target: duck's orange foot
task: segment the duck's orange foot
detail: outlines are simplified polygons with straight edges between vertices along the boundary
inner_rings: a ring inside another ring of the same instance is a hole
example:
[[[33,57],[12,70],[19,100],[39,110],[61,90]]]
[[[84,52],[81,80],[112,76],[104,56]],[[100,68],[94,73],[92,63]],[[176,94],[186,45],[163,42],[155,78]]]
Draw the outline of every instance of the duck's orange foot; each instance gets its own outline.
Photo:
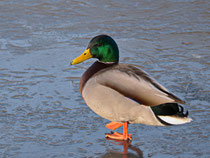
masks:
[[[111,130],[114,130],[124,125],[122,124],[124,123],[111,122],[107,124],[106,125],[105,127]]]
[[[132,140],[132,134],[127,134],[127,135],[120,133],[116,132],[112,132],[110,133],[106,133],[105,137],[108,138],[120,140]]]

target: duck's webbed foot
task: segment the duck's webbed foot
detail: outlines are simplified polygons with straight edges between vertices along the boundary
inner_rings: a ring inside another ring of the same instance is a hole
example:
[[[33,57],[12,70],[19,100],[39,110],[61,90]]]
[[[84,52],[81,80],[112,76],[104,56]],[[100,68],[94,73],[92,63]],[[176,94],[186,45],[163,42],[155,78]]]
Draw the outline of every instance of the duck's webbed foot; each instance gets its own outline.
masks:
[[[106,133],[105,136],[107,138],[115,139],[120,140],[132,140],[132,134],[129,134],[125,135],[122,133],[114,132],[110,132],[112,133]]]
[[[109,129],[114,130],[122,126],[123,126],[123,133],[114,132],[108,133],[106,133],[105,137],[108,138],[120,140],[132,140],[132,134],[128,134],[127,129],[128,131],[128,122],[122,123],[112,122],[108,124],[105,126]]]

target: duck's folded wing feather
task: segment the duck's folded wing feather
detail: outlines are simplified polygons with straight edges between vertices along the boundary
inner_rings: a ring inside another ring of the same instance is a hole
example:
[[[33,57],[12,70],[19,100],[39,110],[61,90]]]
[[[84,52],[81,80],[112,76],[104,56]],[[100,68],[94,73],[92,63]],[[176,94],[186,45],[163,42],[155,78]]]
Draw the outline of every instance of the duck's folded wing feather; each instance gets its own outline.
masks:
[[[137,68],[132,65],[124,64],[120,64],[110,69],[98,72],[95,76],[94,76],[97,82],[103,85],[113,89],[117,91],[123,95],[141,104],[149,106],[155,106],[160,104],[169,103],[180,103],[184,104],[185,102],[169,92],[168,91],[168,90],[158,83],[153,79],[145,72],[142,70]]]

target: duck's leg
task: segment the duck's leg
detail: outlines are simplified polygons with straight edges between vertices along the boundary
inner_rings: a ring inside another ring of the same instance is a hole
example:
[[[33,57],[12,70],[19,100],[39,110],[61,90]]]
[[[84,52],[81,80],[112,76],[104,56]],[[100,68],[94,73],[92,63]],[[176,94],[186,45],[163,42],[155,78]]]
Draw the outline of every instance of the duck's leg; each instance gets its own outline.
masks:
[[[132,134],[128,134],[128,122],[124,122],[126,123],[123,123],[123,136],[124,140],[132,140]]]
[[[131,139],[132,135],[130,133],[129,135],[127,131],[128,129],[128,122],[122,123],[110,122],[112,123],[107,124],[106,127],[113,130],[118,128],[122,126],[123,124],[123,133],[114,132],[113,134],[113,132],[110,134],[106,134],[105,137],[108,138],[120,140],[131,140],[132,138]]]

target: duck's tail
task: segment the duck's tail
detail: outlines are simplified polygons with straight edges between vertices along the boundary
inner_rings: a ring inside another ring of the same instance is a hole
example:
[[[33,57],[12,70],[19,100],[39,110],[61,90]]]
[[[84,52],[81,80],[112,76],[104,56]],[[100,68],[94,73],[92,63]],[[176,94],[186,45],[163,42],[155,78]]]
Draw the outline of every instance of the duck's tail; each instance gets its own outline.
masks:
[[[184,108],[176,103],[165,103],[167,104],[163,104],[156,106],[152,107],[152,109],[157,118],[162,124],[167,125],[177,125],[191,122],[192,120],[192,119],[188,117],[188,110],[185,114],[184,112]]]
[[[192,121],[192,119],[188,117],[184,117],[170,116],[157,116],[160,122],[164,124],[165,125],[176,125],[188,123]]]

